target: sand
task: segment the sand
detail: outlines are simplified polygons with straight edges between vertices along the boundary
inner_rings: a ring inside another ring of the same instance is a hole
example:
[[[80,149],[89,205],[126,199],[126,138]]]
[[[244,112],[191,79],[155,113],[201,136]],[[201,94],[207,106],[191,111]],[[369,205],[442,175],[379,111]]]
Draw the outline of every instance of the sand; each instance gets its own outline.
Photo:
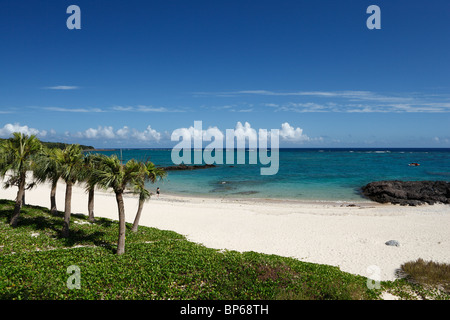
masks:
[[[352,203],[340,202],[306,202],[254,199],[241,200],[237,199],[204,198],[173,195],[167,195],[163,192],[158,199],[155,195],[145,205],[140,224],[165,230],[172,230],[184,235],[190,240],[211,248],[243,251],[252,251],[289,257],[308,262],[338,266],[343,271],[381,280],[395,280],[397,270],[403,263],[421,258],[438,262],[450,263],[450,206],[441,204],[432,206],[404,207],[396,205],[383,205],[372,202],[356,202]],[[118,220],[117,206],[113,192],[97,191],[95,201],[95,216]],[[26,193],[26,204],[49,207],[50,185],[43,184]],[[87,214],[87,195],[81,185],[73,188],[72,213]],[[131,195],[125,195],[125,208],[127,222],[133,222],[136,214],[138,202],[137,198]],[[60,182],[57,192],[57,206],[60,211],[64,210],[65,184]],[[5,189],[0,188],[0,199],[15,199],[17,188]],[[400,247],[386,245],[387,240],[398,240]]]

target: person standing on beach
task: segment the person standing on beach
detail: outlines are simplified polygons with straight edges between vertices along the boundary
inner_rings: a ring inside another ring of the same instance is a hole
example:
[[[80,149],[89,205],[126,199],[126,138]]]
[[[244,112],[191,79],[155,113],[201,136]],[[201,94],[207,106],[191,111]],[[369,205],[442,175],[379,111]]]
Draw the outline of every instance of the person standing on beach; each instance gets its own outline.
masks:
[[[156,190],[157,198],[159,198],[160,190],[160,189],[158,186]]]

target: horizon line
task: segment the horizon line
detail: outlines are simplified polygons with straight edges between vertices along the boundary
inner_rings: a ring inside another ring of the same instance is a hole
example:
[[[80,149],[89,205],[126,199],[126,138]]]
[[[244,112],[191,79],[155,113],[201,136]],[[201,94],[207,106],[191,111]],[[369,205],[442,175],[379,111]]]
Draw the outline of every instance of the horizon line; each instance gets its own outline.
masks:
[[[315,149],[319,150],[334,149],[378,149],[383,150],[404,149],[441,149],[450,150],[450,147],[293,147],[265,148],[261,148],[257,147],[255,148],[245,148],[245,149],[246,151],[255,149],[257,150],[261,149],[265,150],[278,149],[280,150],[285,149]],[[165,147],[105,147],[103,148],[94,148],[93,151],[104,151],[127,150],[184,150],[183,148]],[[225,150],[243,150],[244,148],[206,148],[201,148],[203,150],[216,150],[220,149]],[[199,150],[200,148],[188,148],[194,151]]]

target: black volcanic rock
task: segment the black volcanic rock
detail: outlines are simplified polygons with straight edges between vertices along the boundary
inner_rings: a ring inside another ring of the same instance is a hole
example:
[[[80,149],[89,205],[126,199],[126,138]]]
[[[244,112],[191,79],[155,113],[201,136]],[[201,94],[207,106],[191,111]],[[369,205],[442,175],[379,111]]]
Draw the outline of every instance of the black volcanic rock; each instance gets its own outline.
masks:
[[[388,203],[413,206],[427,203],[432,204],[439,203],[450,204],[450,182],[440,181],[408,181],[388,180],[386,181],[378,181],[369,183],[361,189],[363,195],[374,201],[381,203]]]
[[[216,166],[212,164],[198,165],[193,165],[189,166],[185,164],[180,164],[178,165],[170,166],[166,167],[162,167],[165,171],[184,170],[192,170],[210,168],[214,167]]]

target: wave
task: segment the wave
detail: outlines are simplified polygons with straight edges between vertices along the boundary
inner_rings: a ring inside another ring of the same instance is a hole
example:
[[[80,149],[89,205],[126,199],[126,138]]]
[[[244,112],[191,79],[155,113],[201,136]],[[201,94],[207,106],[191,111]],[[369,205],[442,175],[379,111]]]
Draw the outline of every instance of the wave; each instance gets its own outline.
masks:
[[[450,172],[425,172],[430,175],[443,176],[450,176]]]

